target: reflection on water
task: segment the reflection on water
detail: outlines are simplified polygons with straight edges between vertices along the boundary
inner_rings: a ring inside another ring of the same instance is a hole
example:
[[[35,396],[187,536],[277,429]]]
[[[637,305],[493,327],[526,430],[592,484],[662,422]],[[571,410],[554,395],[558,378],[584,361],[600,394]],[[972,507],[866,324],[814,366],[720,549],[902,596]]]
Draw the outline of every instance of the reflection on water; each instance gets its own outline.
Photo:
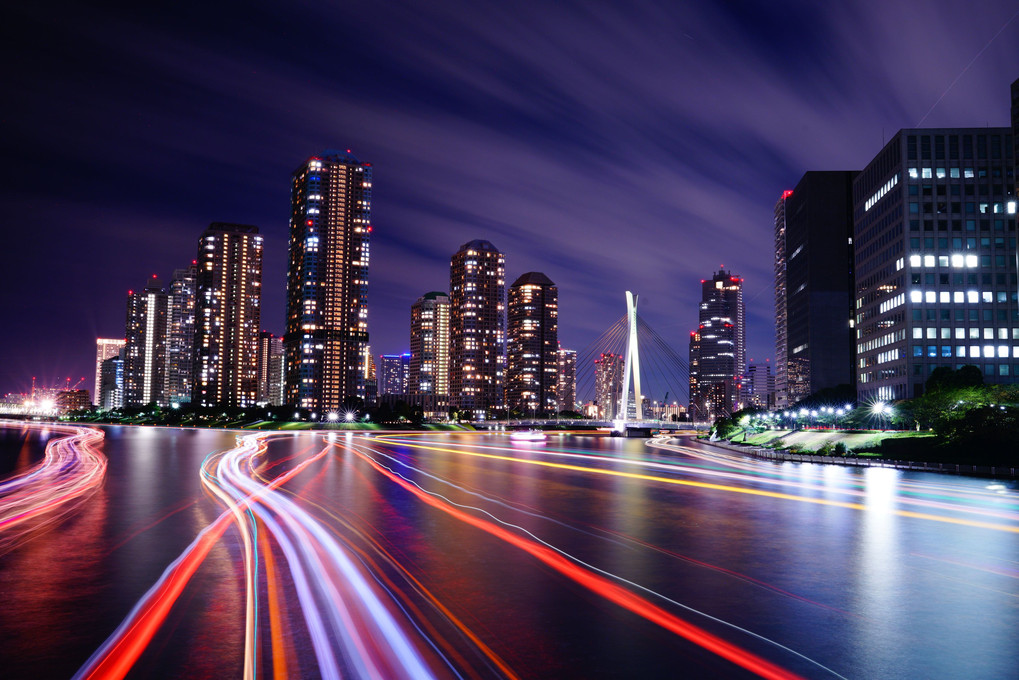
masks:
[[[1014,630],[1019,629],[1019,498],[1012,484],[989,489],[988,481],[870,469],[749,461],[696,445],[649,447],[639,440],[586,436],[553,436],[541,445],[513,443],[504,435],[334,436],[326,455],[304,468],[298,466],[331,443],[316,434],[300,433],[272,437],[251,470],[265,482],[298,469],[279,491],[328,534],[369,580],[404,633],[438,675],[549,677],[742,677],[747,671],[642,613],[649,606],[723,639],[765,662],[811,677],[893,678],[1016,678]],[[237,436],[230,432],[119,427],[106,429],[107,480],[101,492],[49,532],[0,557],[0,650],[6,678],[69,677],[97,650],[165,570],[224,509],[203,491],[199,473],[208,455],[233,449]],[[245,651],[245,547],[235,525],[225,532],[188,582],[159,631],[133,667],[139,677],[234,677],[242,674]],[[273,517],[253,523],[259,548],[257,674],[315,675],[319,659],[309,629],[307,602],[294,589],[288,558],[271,537]],[[37,462],[48,435],[0,429],[0,465],[8,474]],[[638,598],[631,608],[612,600],[606,588],[619,586]],[[332,604],[316,598],[314,606],[326,611]]]

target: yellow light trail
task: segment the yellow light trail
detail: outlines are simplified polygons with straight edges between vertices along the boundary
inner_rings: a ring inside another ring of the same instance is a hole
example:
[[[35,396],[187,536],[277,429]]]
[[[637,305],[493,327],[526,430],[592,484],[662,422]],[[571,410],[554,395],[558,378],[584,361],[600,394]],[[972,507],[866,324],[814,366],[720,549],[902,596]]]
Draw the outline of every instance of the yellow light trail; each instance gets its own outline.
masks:
[[[414,448],[538,466],[571,471],[605,475],[682,486],[691,487],[808,503],[862,511],[874,511],[863,504],[825,499],[812,498],[777,492],[711,483],[660,477],[651,475],[537,460],[531,460],[474,451],[416,444],[400,441],[399,445]],[[1019,526],[1011,526],[903,510],[895,510],[891,513],[898,516],[1015,533],[1019,533]],[[389,442],[387,437],[381,436],[374,439],[392,445],[397,442]]]

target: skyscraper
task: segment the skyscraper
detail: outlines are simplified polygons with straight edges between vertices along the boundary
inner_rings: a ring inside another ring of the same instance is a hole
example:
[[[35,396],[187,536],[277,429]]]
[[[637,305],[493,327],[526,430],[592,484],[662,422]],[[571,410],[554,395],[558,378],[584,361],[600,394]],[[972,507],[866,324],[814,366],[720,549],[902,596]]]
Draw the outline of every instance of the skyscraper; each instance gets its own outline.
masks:
[[[776,389],[776,408],[784,408],[791,404],[788,393],[787,369],[788,343],[787,298],[786,201],[793,194],[793,190],[785,190],[776,204],[774,211],[774,269],[775,341],[776,373],[775,377]]]
[[[201,406],[232,406],[245,407],[256,404],[258,386],[257,373],[257,356],[260,319],[262,265],[262,239],[256,226],[216,222],[210,225],[199,241],[197,264],[194,403]]]
[[[286,362],[286,400],[288,404],[321,412],[338,409],[348,400],[365,399],[369,356],[365,350],[368,342],[367,295],[369,257],[372,173],[370,164],[362,163],[349,153],[328,152],[322,156],[310,158],[295,171],[292,177],[286,332],[283,339]]]
[[[124,406],[146,405],[154,402],[160,405],[166,405],[165,393],[166,335],[167,295],[162,289],[155,274],[142,292],[128,291],[125,334],[124,383]]]
[[[776,319],[776,335],[784,335],[788,352],[783,356],[776,355],[777,364],[785,363],[788,406],[820,390],[853,383],[853,249],[852,183],[857,173],[849,171],[806,172],[785,202],[786,309],[785,329],[781,330]]]
[[[742,400],[742,381],[746,366],[745,315],[742,289],[743,279],[721,269],[710,279],[702,280],[702,299],[699,305],[699,322],[697,331],[691,336],[690,353],[691,379],[691,414],[696,420],[713,419],[722,415],[728,415],[740,408]],[[696,374],[696,385],[693,379]]]
[[[558,411],[557,396],[559,377],[558,334],[558,289],[548,277],[538,272],[530,272],[522,275],[511,285],[508,292],[507,309],[508,322],[507,327],[506,401],[507,408],[525,414],[553,414]]]
[[[193,261],[190,266],[175,270],[168,289],[166,382],[165,391],[167,399],[171,404],[190,402],[193,388],[194,340],[195,332],[195,301],[197,274],[197,261]]]
[[[938,367],[978,366],[988,383],[1019,382],[1019,307],[1017,301],[1014,150],[1011,128],[901,129],[856,178],[854,185],[856,292],[857,393],[860,400],[889,400],[920,396],[931,372]]]
[[[282,338],[268,331],[263,331],[259,333],[257,363],[258,384],[257,397],[257,403],[277,406],[282,404],[282,381],[283,353]]]
[[[603,420],[613,420],[624,417],[618,413],[622,391],[622,382],[624,363],[624,357],[613,353],[602,353],[595,361],[595,380],[596,400],[599,418]]]
[[[475,419],[483,419],[488,409],[501,409],[503,405],[505,350],[505,258],[489,241],[476,240],[464,244],[451,259],[451,309],[450,334],[451,338],[450,401],[452,407],[460,411],[468,411]]]
[[[557,407],[559,411],[575,411],[577,407],[576,402],[576,389],[577,355],[576,350],[566,349],[560,347],[558,351],[558,378],[557,395],[558,403]]]
[[[102,368],[103,362],[110,358],[119,356],[121,351],[125,344],[125,339],[119,339],[97,338],[96,343],[96,363],[95,386],[93,394],[93,399],[96,405],[102,407],[101,395],[102,393]]]
[[[433,291],[422,296],[412,305],[411,312],[410,344],[411,354],[408,379],[408,390],[410,394],[421,395],[425,394],[446,396],[449,392],[449,347],[450,301],[446,293]]]

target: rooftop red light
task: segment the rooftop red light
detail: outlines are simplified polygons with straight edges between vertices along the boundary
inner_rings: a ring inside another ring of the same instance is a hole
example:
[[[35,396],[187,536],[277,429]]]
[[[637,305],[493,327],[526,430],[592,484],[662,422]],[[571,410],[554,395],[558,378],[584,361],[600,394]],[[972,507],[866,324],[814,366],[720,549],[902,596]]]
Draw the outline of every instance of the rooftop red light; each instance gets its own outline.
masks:
[[[793,195],[793,190],[784,190],[781,196],[782,200],[784,200]]]

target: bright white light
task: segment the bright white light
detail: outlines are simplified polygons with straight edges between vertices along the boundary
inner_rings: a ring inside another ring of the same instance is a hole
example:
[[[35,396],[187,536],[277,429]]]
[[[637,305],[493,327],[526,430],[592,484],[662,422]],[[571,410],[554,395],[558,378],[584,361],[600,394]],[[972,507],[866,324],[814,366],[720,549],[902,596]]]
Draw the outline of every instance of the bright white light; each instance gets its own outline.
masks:
[[[327,415],[327,419],[330,421],[334,421],[338,420],[339,417],[338,413],[334,412],[329,412]]]
[[[922,259],[920,255],[911,255],[909,259],[911,267],[917,267],[921,266]]]
[[[956,268],[960,268],[964,266],[965,262],[963,254],[951,254],[951,266]]]
[[[916,303],[922,302],[922,292],[918,290],[910,291],[910,301]]]
[[[871,409],[873,414],[879,415],[883,412],[886,405],[884,401],[879,401],[874,403]]]
[[[345,413],[345,419],[348,423],[349,422],[353,421],[355,417],[355,413],[349,411]]]
[[[973,254],[968,254],[965,256],[966,266],[968,268],[974,268],[978,266],[978,259],[977,255]]]
[[[935,257],[932,255],[924,255],[924,267],[935,267]]]

